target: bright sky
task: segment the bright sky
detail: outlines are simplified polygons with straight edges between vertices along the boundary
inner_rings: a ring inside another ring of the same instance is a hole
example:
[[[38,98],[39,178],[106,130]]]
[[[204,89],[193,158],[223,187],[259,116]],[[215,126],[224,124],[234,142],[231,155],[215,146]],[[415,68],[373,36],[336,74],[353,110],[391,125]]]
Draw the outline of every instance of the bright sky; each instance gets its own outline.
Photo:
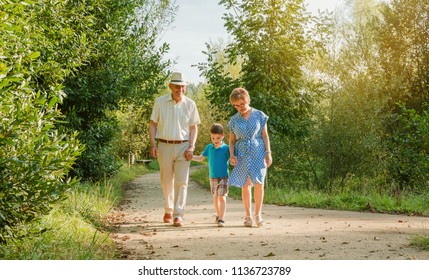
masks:
[[[176,64],[172,70],[176,70],[182,72],[185,76],[186,80],[191,83],[196,83],[205,80],[199,76],[199,72],[197,67],[191,67],[201,62],[206,62],[206,56],[201,52],[206,50],[205,42],[216,41],[221,37],[226,41],[228,37],[222,18],[224,11],[224,7],[218,5],[219,0],[175,0],[179,7],[175,20],[170,29],[163,36],[162,41],[169,43],[170,47],[169,53],[165,58],[175,60]],[[308,7],[309,11],[314,12],[318,10],[332,10],[343,2],[343,0],[304,0]]]

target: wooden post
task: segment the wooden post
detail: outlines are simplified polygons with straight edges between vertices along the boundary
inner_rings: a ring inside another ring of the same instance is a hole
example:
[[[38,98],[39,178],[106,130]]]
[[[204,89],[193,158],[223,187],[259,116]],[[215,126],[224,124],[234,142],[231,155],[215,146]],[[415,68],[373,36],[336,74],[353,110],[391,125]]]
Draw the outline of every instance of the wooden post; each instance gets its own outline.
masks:
[[[129,152],[128,157],[128,164],[130,168],[135,162],[135,157],[133,153]]]

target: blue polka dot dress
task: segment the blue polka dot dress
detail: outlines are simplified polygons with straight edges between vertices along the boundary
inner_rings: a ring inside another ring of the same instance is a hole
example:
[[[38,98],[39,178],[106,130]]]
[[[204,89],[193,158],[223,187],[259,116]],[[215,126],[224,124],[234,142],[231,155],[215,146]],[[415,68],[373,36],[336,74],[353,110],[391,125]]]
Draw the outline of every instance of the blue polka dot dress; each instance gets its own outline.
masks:
[[[234,147],[234,154],[237,158],[238,162],[230,174],[229,181],[229,186],[243,187],[249,176],[253,186],[256,183],[263,184],[266,174],[267,169],[265,161],[265,145],[262,138],[262,131],[268,120],[268,116],[261,111],[253,108],[251,108],[251,113],[247,121],[240,113],[235,114],[230,120],[228,125],[230,132],[234,133],[236,140]]]

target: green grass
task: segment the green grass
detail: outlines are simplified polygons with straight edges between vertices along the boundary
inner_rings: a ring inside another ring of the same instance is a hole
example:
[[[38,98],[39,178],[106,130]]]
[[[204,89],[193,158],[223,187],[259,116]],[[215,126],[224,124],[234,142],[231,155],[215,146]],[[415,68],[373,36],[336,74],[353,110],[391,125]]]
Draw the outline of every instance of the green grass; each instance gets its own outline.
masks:
[[[429,251],[429,237],[427,236],[418,235],[418,236],[413,237],[411,241],[411,245],[418,248],[422,250]]]
[[[363,194],[356,191],[342,191],[335,193],[328,193],[321,191],[304,188],[300,189],[287,187],[283,188],[270,187],[265,189],[265,193],[264,202],[270,204],[295,206],[302,207],[343,210],[360,211],[367,211],[383,213],[401,214],[429,216],[429,194],[415,195],[404,195],[399,198],[393,197],[386,194],[382,195],[376,192]],[[191,178],[203,185],[209,185],[208,172],[208,168],[202,168],[193,173]],[[239,188],[230,188],[230,196],[237,198],[241,198],[241,192]]]
[[[117,258],[115,245],[109,236],[107,225],[108,212],[122,199],[122,185],[138,176],[150,172],[145,165],[134,165],[130,168],[124,165],[115,177],[104,182],[95,184],[81,183],[69,191],[67,199],[56,204],[49,215],[44,216],[37,222],[27,226],[28,229],[42,231],[43,233],[29,235],[25,238],[20,240],[12,240],[6,244],[0,246],[0,259],[23,260],[105,260]]]

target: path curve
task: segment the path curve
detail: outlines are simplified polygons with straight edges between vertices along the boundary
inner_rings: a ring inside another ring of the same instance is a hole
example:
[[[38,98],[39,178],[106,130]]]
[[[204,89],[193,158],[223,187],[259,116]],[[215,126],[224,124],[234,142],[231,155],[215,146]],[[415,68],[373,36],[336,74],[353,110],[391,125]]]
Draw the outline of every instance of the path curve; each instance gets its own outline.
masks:
[[[190,180],[184,226],[180,228],[161,222],[164,213],[162,193],[160,188],[159,173],[152,173],[137,178],[125,186],[124,202],[110,214],[110,220],[114,226],[112,236],[121,253],[121,259],[156,260],[243,260],[247,259],[280,260],[317,260],[321,259],[336,260],[399,260],[412,259],[429,260],[429,253],[409,246],[410,237],[429,233],[429,218],[425,217],[314,209],[269,205],[263,205],[265,226],[261,228],[247,228],[243,226],[244,212],[241,200],[227,199],[226,225],[223,229],[216,226],[210,190]]]

